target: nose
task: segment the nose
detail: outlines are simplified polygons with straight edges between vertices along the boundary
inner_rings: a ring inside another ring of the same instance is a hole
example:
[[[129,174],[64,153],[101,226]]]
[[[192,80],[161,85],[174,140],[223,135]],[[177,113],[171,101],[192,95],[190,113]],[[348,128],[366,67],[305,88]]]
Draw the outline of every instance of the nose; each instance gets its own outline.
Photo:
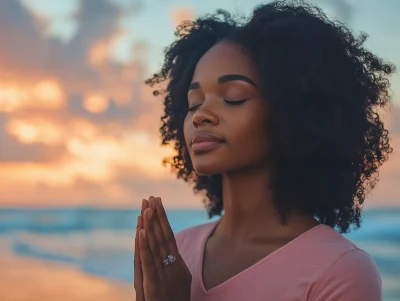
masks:
[[[193,115],[192,121],[195,128],[197,128],[202,125],[208,124],[212,125],[216,125],[219,123],[219,119],[217,115],[215,113],[205,106],[205,102]]]

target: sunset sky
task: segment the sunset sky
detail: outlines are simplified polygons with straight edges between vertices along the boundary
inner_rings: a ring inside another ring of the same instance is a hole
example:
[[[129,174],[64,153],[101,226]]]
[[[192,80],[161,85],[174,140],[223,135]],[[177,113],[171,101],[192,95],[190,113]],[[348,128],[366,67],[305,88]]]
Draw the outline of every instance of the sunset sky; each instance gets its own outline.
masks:
[[[160,147],[159,127],[162,110],[161,99],[153,97],[150,89],[143,84],[143,80],[158,69],[162,61],[162,49],[174,40],[174,27],[181,21],[223,8],[233,11],[242,10],[247,13],[261,1],[249,0],[189,0],[80,0],[0,0],[0,206],[74,206],[79,205],[102,206],[137,206],[142,198],[151,195],[161,196],[169,206],[201,207],[201,196],[194,196],[190,188],[161,164],[161,159],[172,152],[169,147]],[[400,0],[315,0],[332,17],[347,23],[355,32],[364,31],[371,35],[366,45],[369,49],[400,67],[400,20],[398,16]],[[380,184],[367,202],[368,206],[387,205],[400,205],[400,191],[396,185],[400,178],[400,95],[400,77],[397,73],[392,79],[392,86],[394,105],[386,119],[392,131],[392,141],[395,151],[386,165],[382,168]]]

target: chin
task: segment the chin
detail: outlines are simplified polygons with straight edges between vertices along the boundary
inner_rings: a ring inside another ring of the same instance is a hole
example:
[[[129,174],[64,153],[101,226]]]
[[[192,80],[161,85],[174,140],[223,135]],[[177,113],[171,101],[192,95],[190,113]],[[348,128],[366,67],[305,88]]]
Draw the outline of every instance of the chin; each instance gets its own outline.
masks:
[[[222,160],[216,160],[212,162],[210,160],[209,162],[198,160],[194,160],[193,163],[192,161],[194,170],[198,175],[203,176],[211,176],[219,174],[223,174],[228,173],[242,169],[236,164],[228,164],[230,163]]]
[[[200,166],[194,166],[194,169],[197,174],[201,176],[211,176],[216,174],[220,174],[222,173],[219,169],[215,168],[215,166],[202,165]]]
[[[211,176],[219,174],[226,174],[235,173],[248,170],[250,168],[256,169],[263,164],[259,162],[256,164],[251,164],[249,162],[238,162],[238,160],[225,160],[221,158],[220,159],[214,158],[214,160],[204,160],[207,158],[196,158],[192,163],[194,170],[198,175],[203,176]],[[245,163],[249,163],[250,164],[245,164]]]
[[[222,165],[221,167],[221,161],[217,160],[203,160],[206,158],[196,158],[196,159],[192,161],[193,167],[196,173],[201,176],[210,176],[223,173],[225,171],[223,167]]]

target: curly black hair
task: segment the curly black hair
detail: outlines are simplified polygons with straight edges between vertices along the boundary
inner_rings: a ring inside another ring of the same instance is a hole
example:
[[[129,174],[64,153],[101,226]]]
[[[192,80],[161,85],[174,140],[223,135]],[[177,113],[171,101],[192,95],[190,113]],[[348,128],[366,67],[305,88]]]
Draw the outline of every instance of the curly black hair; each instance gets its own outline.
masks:
[[[153,93],[164,97],[165,114],[161,119],[162,145],[173,143],[177,154],[164,160],[164,164],[170,164],[178,177],[194,185],[194,192],[205,191],[205,203],[210,217],[222,214],[223,207],[221,175],[203,176],[197,175],[193,168],[184,137],[183,126],[188,106],[187,93],[197,62],[213,45],[223,40],[232,41],[242,46],[258,67],[261,80],[261,96],[269,103],[271,136],[266,138],[271,140],[273,163],[270,187],[274,195],[274,204],[281,217],[282,223],[286,222],[288,213],[295,209],[314,216],[322,223],[337,228],[342,233],[348,232],[350,225],[360,227],[362,205],[368,193],[378,181],[378,169],[392,152],[387,131],[379,114],[379,109],[390,104],[388,76],[395,71],[395,67],[363,48],[367,34],[354,35],[343,23],[329,20],[319,8],[301,1],[277,1],[256,7],[250,18],[234,17],[222,9],[193,21],[184,21],[175,32],[176,39],[165,51],[165,60],[161,70],[145,81],[151,86],[165,82],[168,86]]]

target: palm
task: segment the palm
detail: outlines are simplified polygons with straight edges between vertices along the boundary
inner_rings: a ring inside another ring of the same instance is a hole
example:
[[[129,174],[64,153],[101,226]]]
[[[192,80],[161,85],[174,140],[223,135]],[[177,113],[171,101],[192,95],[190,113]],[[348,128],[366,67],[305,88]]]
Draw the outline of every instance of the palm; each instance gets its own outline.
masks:
[[[179,253],[176,243],[174,235],[169,223],[164,209],[159,198],[150,197],[150,202],[143,202],[141,217],[138,218],[138,230],[135,242],[137,243],[135,250],[135,288],[137,292],[137,301],[190,301],[191,281],[192,278],[190,272]],[[169,255],[173,255],[176,259],[176,261],[165,266],[163,264],[163,260]]]

